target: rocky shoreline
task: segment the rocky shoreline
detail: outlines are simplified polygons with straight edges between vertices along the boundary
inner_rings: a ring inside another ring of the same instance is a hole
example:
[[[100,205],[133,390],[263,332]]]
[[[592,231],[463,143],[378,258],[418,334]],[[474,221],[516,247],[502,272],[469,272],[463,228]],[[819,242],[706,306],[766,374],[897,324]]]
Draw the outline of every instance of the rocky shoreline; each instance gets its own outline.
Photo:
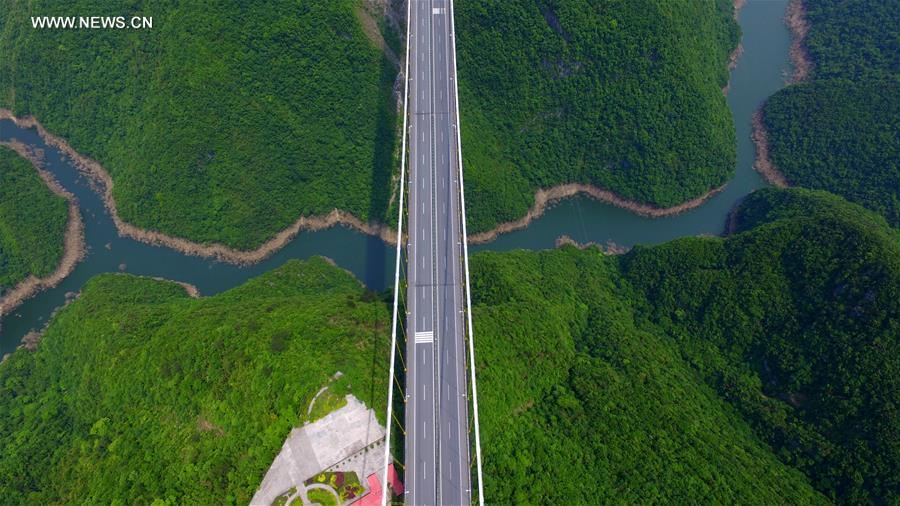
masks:
[[[182,287],[190,298],[200,298],[201,295],[199,289],[195,285],[180,281],[159,277],[154,276],[149,279],[164,282],[168,282],[176,284]]]
[[[38,120],[31,116],[19,118],[6,109],[0,109],[0,119],[9,119],[22,128],[35,128],[41,137],[47,144],[55,147],[70,157],[78,169],[88,176],[96,185],[115,225],[120,236],[155,245],[164,246],[188,255],[210,258],[237,265],[246,265],[256,263],[272,255],[288,243],[300,232],[306,230],[313,231],[325,229],[339,224],[351,227],[364,233],[376,236],[388,244],[396,244],[396,231],[384,224],[375,222],[366,223],[345,211],[335,209],[325,216],[301,217],[288,227],[279,232],[271,239],[254,250],[239,250],[217,243],[199,243],[184,238],[171,236],[157,231],[142,229],[122,220],[118,213],[116,202],[112,195],[113,181],[109,174],[99,163],[84,156],[73,149],[66,140],[48,132]]]
[[[118,231],[119,235],[150,244],[167,247],[188,255],[210,258],[237,265],[249,265],[263,260],[282,248],[303,230],[313,231],[325,229],[337,225],[344,225],[369,235],[378,236],[384,243],[396,245],[396,230],[382,223],[372,222],[366,223],[346,211],[335,209],[325,216],[311,217],[302,217],[255,250],[239,250],[217,243],[205,244],[151,230],[142,229],[124,221],[119,217],[116,203],[112,195],[113,182],[108,172],[97,162],[78,153],[63,139],[48,132],[36,118],[29,116],[20,119],[6,109],[0,109],[0,119],[9,119],[22,128],[35,128],[43,140],[68,155],[77,167],[95,183]],[[670,208],[662,208],[629,200],[610,191],[589,184],[569,183],[546,189],[538,189],[535,195],[535,204],[521,219],[501,224],[491,230],[468,236],[471,244],[488,243],[500,234],[526,227],[533,220],[543,214],[547,206],[559,200],[583,193],[601,201],[626,209],[639,215],[653,218],[671,216],[698,207],[711,197],[724,189],[725,185],[716,188],[699,197]]]
[[[751,125],[751,139],[753,140],[756,150],[756,156],[752,167],[770,184],[779,188],[785,188],[789,186],[789,183],[785,176],[776,168],[769,157],[769,147],[768,136],[763,119],[765,102],[752,114]]]
[[[325,216],[302,217],[254,250],[239,250],[217,243],[201,243],[151,230],[142,229],[123,221],[118,214],[116,202],[112,196],[113,181],[109,174],[99,163],[80,154],[71,147],[67,141],[50,133],[33,117],[18,118],[6,109],[0,109],[0,119],[10,119],[22,128],[35,128],[44,141],[65,153],[74,161],[76,166],[95,182],[120,236],[127,237],[150,244],[164,246],[189,255],[216,259],[225,262],[240,265],[252,264],[263,260],[281,249],[300,232],[321,230],[340,224],[379,238],[387,244],[395,245],[397,232],[386,224],[375,222],[365,222],[343,210],[335,209]],[[613,192],[592,185],[577,183],[568,183],[546,189],[538,189],[535,193],[535,203],[524,216],[517,220],[503,223],[490,230],[470,235],[468,239],[471,244],[483,244],[491,241],[501,234],[524,228],[545,212],[548,206],[558,201],[582,193],[593,198],[630,211],[641,216],[655,218],[675,215],[698,207],[724,189],[725,185],[715,188],[696,198],[669,208],[662,208],[629,200]],[[742,44],[738,44],[729,59],[728,68],[733,71],[743,50]],[[734,17],[745,4],[745,0],[734,0]],[[730,86],[730,82],[722,90],[726,95]]]
[[[79,209],[76,197],[62,187],[49,171],[43,169],[43,155],[40,151],[31,149],[23,143],[14,140],[9,142],[0,142],[0,145],[8,147],[30,162],[46,185],[53,193],[65,199],[68,204],[68,224],[64,239],[64,251],[58,267],[48,276],[41,278],[32,275],[12,288],[9,292],[0,299],[0,318],[10,313],[23,302],[43,290],[55,287],[73,271],[75,267],[85,256],[84,226]]]
[[[813,67],[813,63],[804,44],[805,39],[809,30],[809,24],[805,17],[805,9],[802,0],[791,0],[788,6],[784,20],[790,31],[791,37],[791,46],[789,52],[790,59],[793,67],[793,72],[787,79],[787,84],[796,84],[808,80]],[[769,157],[769,151],[768,133],[765,128],[764,117],[765,101],[753,114],[751,124],[751,137],[756,148],[756,156],[753,165],[754,169],[761,174],[766,181],[776,187],[783,188],[790,185],[789,181],[774,164]]]
[[[691,200],[669,208],[662,208],[629,200],[610,191],[592,185],[576,183],[568,183],[545,189],[538,189],[535,193],[535,203],[524,216],[517,220],[502,223],[491,230],[470,235],[468,241],[472,244],[482,244],[490,242],[502,234],[525,228],[544,213],[550,205],[564,199],[583,193],[595,199],[630,211],[641,216],[655,218],[671,216],[697,208],[726,187],[727,183]],[[744,49],[740,42],[729,57],[727,68],[730,72],[737,67],[737,63]],[[746,0],[733,0],[735,20],[740,10],[746,5]],[[731,85],[730,80],[722,90],[723,95],[727,95]]]
[[[790,31],[792,40],[789,52],[790,58],[793,65],[793,73],[788,80],[789,85],[806,81],[809,77],[814,67],[813,63],[804,42],[809,30],[809,24],[806,18],[806,12],[803,0],[791,0],[786,11],[785,22]]]
[[[734,70],[737,66],[737,62],[744,51],[742,40],[737,45],[729,58],[727,68],[729,72]],[[746,4],[746,0],[733,0],[733,16],[736,22],[737,21],[739,12]],[[727,96],[730,90],[731,83],[730,79],[722,89],[723,95]]]
[[[606,255],[619,255],[627,253],[630,249],[630,248],[618,245],[610,240],[604,245],[595,242],[579,243],[567,235],[562,235],[555,240],[555,248],[561,248],[565,246],[572,246],[583,251],[590,248],[596,249]]]
[[[697,208],[726,187],[727,183],[713,189],[698,197],[669,208],[662,208],[629,200],[622,197],[611,191],[587,184],[577,183],[567,183],[547,189],[538,189],[535,194],[535,203],[521,219],[503,223],[488,231],[470,235],[468,239],[470,244],[483,244],[491,241],[501,234],[527,227],[533,220],[541,216],[554,202],[581,194],[585,194],[595,199],[627,210],[644,217],[657,218],[672,216]]]

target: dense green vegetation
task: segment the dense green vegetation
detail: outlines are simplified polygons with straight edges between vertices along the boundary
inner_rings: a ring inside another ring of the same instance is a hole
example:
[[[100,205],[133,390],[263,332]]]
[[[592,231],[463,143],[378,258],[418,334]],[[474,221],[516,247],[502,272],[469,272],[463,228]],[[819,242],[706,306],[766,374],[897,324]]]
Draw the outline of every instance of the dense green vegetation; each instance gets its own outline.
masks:
[[[494,0],[457,3],[459,84],[470,228],[479,232],[504,221],[520,218],[533,203],[535,189],[570,182],[592,183],[634,200],[669,207],[700,195],[728,180],[735,167],[735,138],[731,115],[721,91],[728,78],[727,61],[740,36],[730,0],[627,1],[591,0]]]
[[[344,373],[345,387],[383,416],[389,314],[383,301],[372,298],[352,276],[318,258],[303,263],[295,261],[233,290],[211,298],[191,300],[178,285],[122,275],[102,275],[87,283],[80,298],[56,316],[36,352],[16,351],[0,370],[0,504],[150,503],[158,498],[171,504],[247,504],[291,428],[304,422],[309,401],[337,370]]]
[[[633,299],[637,298],[612,262],[597,251],[569,249],[538,253],[483,254],[475,263],[476,333],[479,368],[478,386],[487,497],[498,504],[788,504],[824,503],[801,473],[780,462],[742,419],[708,387],[679,355],[679,344],[645,325],[637,326]]]
[[[882,214],[895,226],[900,225],[900,122],[900,80],[877,80],[858,83],[841,79],[817,81],[789,88],[772,96],[765,106],[765,125],[769,133],[771,160],[791,182],[803,186],[832,191]]]
[[[121,0],[102,0],[103,12],[154,17],[150,30],[35,30],[29,17],[98,11],[94,0],[19,2],[0,0],[0,106],[38,117],[50,131],[70,140],[75,149],[101,162],[114,177],[114,193],[122,218],[136,225],[203,242],[215,241],[239,248],[253,248],[302,215],[319,215],[340,207],[364,219],[388,221],[397,121],[391,88],[398,69],[367,36],[358,14],[364,0],[249,2],[135,4]],[[567,182],[589,182],[610,189],[629,199],[665,206],[678,204],[725,182],[733,171],[735,156],[733,122],[720,90],[727,80],[726,61],[739,39],[730,0],[613,2],[608,0],[493,1],[458,4],[460,87],[473,232],[521,216],[532,203],[535,189]],[[379,18],[373,24],[396,54],[401,41],[390,24]]]
[[[662,246],[639,248],[620,258],[605,257],[597,251],[571,248],[539,253],[480,254],[474,263],[480,402],[487,480],[487,493],[502,503],[683,503],[804,504],[826,502],[895,504],[900,498],[900,412],[900,237],[879,217],[825,193],[765,190],[748,197],[738,216],[738,233],[728,238],[686,238]]]
[[[896,76],[898,60],[900,56],[900,14],[895,3],[890,0],[808,0],[803,2],[810,28],[804,43],[814,62],[814,75],[817,80],[837,77],[857,80],[888,75]]]
[[[68,139],[76,150],[101,162],[109,170],[115,183],[114,192],[122,218],[136,225],[200,241],[215,241],[243,249],[255,247],[303,215],[322,215],[338,207],[364,219],[384,220],[388,204],[395,143],[396,106],[391,92],[397,69],[365,35],[356,13],[363,0],[215,2],[135,2],[120,0],[44,0],[32,2],[0,1],[0,104],[19,115],[34,114],[51,132]],[[31,15],[152,15],[152,30],[33,30]]]
[[[750,195],[737,216],[738,234],[726,240],[683,239],[658,248],[639,248],[623,260],[624,271],[634,287],[648,299],[642,314],[680,344],[683,356],[712,385],[737,408],[784,461],[804,471],[818,490],[835,499],[855,504],[900,502],[900,366],[900,235],[877,216],[828,194],[802,191],[778,192],[769,190]]]
[[[900,498],[900,384],[900,236],[882,217],[824,192],[767,189],[748,196],[736,216],[736,232],[727,238],[686,238],[660,246],[640,247],[618,258],[572,247],[542,252],[481,253],[472,258],[481,421],[487,495],[497,504],[735,504],[895,504]],[[318,259],[292,263],[217,297],[190,300],[177,285],[122,275],[103,275],[89,282],[80,298],[55,317],[37,351],[17,350],[0,370],[0,504],[24,497],[28,503],[113,502],[246,503],[291,427],[304,421],[309,400],[325,383],[336,397],[349,390],[383,414],[389,306],[362,288],[350,275]],[[332,382],[335,370],[346,375]]]
[[[20,157],[10,149],[0,145],[0,294],[30,275],[41,277],[52,273],[60,262],[64,247],[64,236],[67,226],[68,214],[66,201],[49,190],[28,161]]]
[[[900,11],[891,0],[859,1],[818,0],[814,2],[805,2],[810,29],[805,43],[814,65],[811,82],[788,87],[771,96],[764,109],[764,119],[770,144],[771,160],[792,184],[831,191],[882,214],[894,226],[900,226],[900,112],[900,74],[896,63],[900,60]]]

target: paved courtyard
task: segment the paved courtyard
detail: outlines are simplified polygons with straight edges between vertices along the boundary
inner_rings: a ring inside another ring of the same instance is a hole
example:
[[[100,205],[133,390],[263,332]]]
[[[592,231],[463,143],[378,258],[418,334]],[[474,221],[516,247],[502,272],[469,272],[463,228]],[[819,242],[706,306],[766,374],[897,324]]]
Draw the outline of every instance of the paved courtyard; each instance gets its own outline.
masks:
[[[266,474],[251,502],[253,506],[268,506],[280,495],[294,487],[305,501],[305,487],[303,482],[324,470],[343,471],[356,471],[361,480],[377,470],[383,456],[383,442],[386,430],[376,421],[375,413],[352,395],[346,395],[347,404],[317,421],[293,429]],[[363,451],[371,446],[370,451]]]

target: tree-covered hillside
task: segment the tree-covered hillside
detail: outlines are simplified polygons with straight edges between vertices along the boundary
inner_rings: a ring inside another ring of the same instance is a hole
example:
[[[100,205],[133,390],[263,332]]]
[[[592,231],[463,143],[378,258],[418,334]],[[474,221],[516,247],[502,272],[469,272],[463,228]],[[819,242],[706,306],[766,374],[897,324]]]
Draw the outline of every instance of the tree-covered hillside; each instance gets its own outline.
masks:
[[[781,462],[732,407],[709,387],[679,352],[679,344],[651,326],[638,324],[634,300],[639,298],[619,272],[615,262],[596,250],[581,251],[570,247],[559,251],[481,254],[473,264],[479,404],[486,497],[497,504],[826,504],[825,498],[815,492],[804,475]]]
[[[304,262],[293,262],[221,295],[198,300],[189,298],[178,285],[123,275],[101,275],[88,283],[79,299],[57,315],[35,352],[17,350],[0,369],[0,504],[149,504],[158,498],[168,504],[247,504],[292,427],[303,423],[311,397],[339,370],[345,387],[384,417],[388,316],[386,304],[372,297],[351,275],[319,258]]]
[[[728,79],[727,62],[740,37],[731,0],[621,1],[597,0],[492,0],[456,3],[461,119],[471,231],[483,231],[501,222],[520,218],[533,203],[535,189],[570,182],[592,183],[635,201],[669,207],[696,197],[728,180],[735,166],[735,139],[731,115],[721,91]]]
[[[0,1],[0,105],[20,115],[35,115],[51,132],[69,140],[76,150],[99,161],[112,175],[119,212],[125,222],[202,242],[214,241],[244,249],[255,247],[304,215],[321,215],[339,207],[363,219],[384,220],[389,198],[395,136],[396,110],[391,88],[398,70],[365,34],[361,21],[363,0],[293,1],[136,2],[120,0],[43,0],[31,2]],[[153,28],[141,30],[33,29],[31,15],[116,15],[153,17]]]
[[[900,58],[900,13],[895,2],[888,0],[805,0],[803,4],[810,27],[804,43],[813,60],[815,78],[822,79],[837,77],[859,80],[887,75],[896,75],[898,71],[897,65]]]
[[[726,238],[688,238],[610,258],[595,249],[567,248],[542,252],[479,253],[472,258],[480,409],[487,496],[497,504],[677,503],[682,504],[895,504],[900,496],[896,470],[900,464],[900,237],[881,217],[824,192],[763,190],[747,198],[735,218],[737,232]],[[151,502],[155,497],[177,503],[246,503],[291,427],[303,422],[310,397],[339,369],[346,375],[349,389],[383,415],[387,370],[389,308],[343,271],[320,259],[292,263],[223,294],[198,300],[188,298],[177,285],[122,275],[103,275],[88,283],[80,298],[56,316],[36,351],[17,350],[0,368],[0,503]]]
[[[473,263],[480,402],[487,474],[487,492],[501,502],[547,504],[575,503],[805,504],[832,501],[851,504],[894,503],[900,498],[900,412],[900,237],[879,217],[822,192],[764,190],[749,197],[737,215],[738,233],[727,238],[687,238],[657,247],[640,247],[620,258],[605,257],[598,251],[571,248],[539,253],[481,254]]]
[[[765,123],[769,133],[771,160],[790,181],[802,186],[832,191],[881,214],[894,226],[900,225],[900,117],[900,79],[881,79],[856,82],[843,79],[827,79],[789,88],[770,97],[765,107]]]
[[[41,277],[48,275],[56,269],[62,257],[68,216],[66,201],[50,191],[27,160],[20,157],[12,150],[0,145],[0,295],[30,275]]]
[[[773,95],[764,107],[763,116],[770,146],[771,160],[792,184],[831,191],[881,214],[894,226],[900,225],[900,86],[900,10],[892,0],[845,1],[839,0],[804,1],[810,28],[804,43],[813,62],[812,81],[788,87]]]
[[[728,399],[783,461],[805,472],[817,489],[833,499],[852,504],[896,504],[900,499],[900,345],[900,235],[876,215],[824,192],[766,190],[750,195],[736,215],[738,233],[726,239],[685,239],[654,248],[638,248],[622,260],[623,270],[633,287],[646,298],[641,314],[679,344],[684,358],[723,398]]]

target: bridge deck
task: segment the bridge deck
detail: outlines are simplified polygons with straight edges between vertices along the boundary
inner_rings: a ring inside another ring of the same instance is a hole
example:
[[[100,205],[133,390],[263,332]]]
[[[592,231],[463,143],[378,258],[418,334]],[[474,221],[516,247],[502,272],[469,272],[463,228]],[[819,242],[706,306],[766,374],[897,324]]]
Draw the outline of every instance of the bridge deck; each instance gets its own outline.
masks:
[[[469,449],[467,422],[467,397],[463,310],[460,197],[457,176],[457,119],[453,54],[449,0],[411,0],[409,92],[409,242],[408,251],[407,334],[413,337],[407,344],[406,467],[407,503],[417,505],[436,504],[468,504],[470,500]]]

